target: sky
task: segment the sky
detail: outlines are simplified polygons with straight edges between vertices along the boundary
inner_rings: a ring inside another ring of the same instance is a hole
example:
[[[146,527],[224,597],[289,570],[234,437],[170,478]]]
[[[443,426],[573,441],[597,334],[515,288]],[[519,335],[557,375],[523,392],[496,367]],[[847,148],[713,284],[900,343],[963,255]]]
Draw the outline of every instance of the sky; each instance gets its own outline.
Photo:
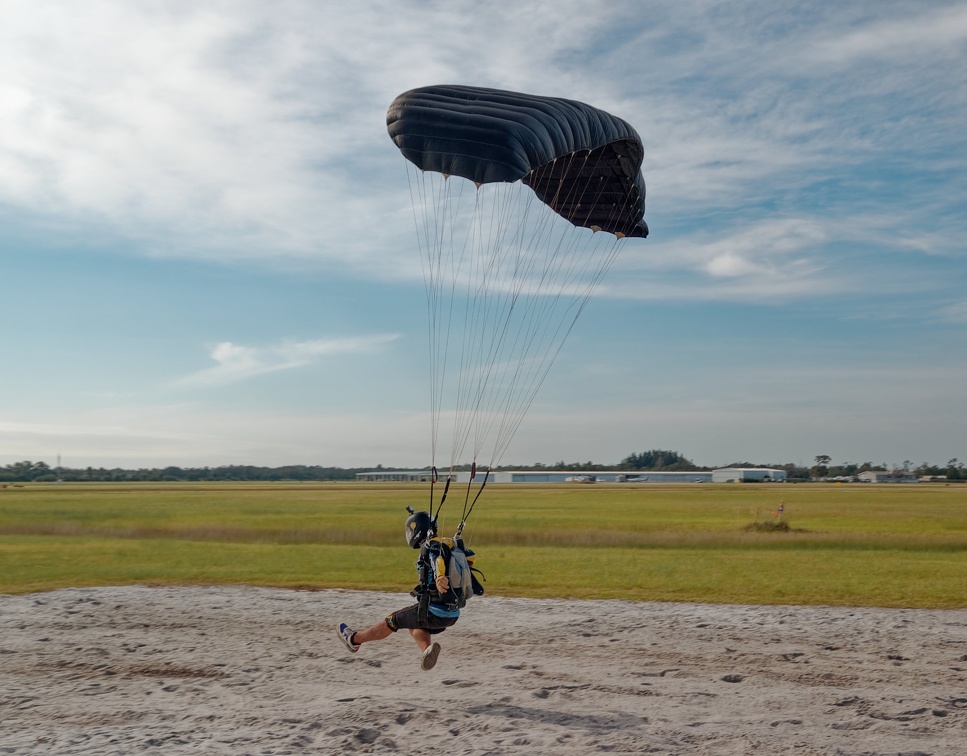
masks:
[[[505,456],[504,463],[618,462],[631,452],[674,449],[700,465],[811,463],[821,454],[840,464],[967,461],[967,5],[937,0],[759,1],[523,0],[482,4],[468,0],[361,0],[342,4],[295,0],[157,0],[152,2],[0,0],[0,465],[40,460],[73,468],[250,465],[423,466],[431,463],[425,296],[403,158],[386,134],[385,109],[404,90],[434,84],[466,84],[581,100],[616,114],[637,128],[645,148],[648,240],[624,239],[619,258],[582,315]]]

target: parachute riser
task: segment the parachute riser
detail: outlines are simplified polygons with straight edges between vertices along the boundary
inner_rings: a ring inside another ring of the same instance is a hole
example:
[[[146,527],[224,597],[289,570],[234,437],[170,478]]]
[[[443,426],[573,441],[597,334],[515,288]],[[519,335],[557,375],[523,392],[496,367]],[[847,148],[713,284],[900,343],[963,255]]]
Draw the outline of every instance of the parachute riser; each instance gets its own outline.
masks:
[[[469,497],[475,475],[473,472],[468,487],[461,521],[454,537],[457,538],[461,537],[469,518],[489,479],[490,469],[488,469],[476,494],[471,502]],[[435,530],[439,530],[438,524],[440,513],[447,498],[450,486],[454,478],[452,474],[448,474],[441,499],[434,512],[432,499],[435,476],[431,480],[431,487],[430,514]],[[412,513],[412,508],[408,506],[407,510]],[[469,501],[469,508],[466,506]]]
[[[489,466],[483,481],[473,501],[463,517],[460,527],[460,533],[463,529],[483,491],[489,479],[490,470]]]
[[[451,475],[448,474],[443,493],[435,514],[433,513],[432,502],[432,483],[431,486],[431,494],[430,511],[432,520],[436,523],[438,520],[440,512],[446,500],[452,479]]]

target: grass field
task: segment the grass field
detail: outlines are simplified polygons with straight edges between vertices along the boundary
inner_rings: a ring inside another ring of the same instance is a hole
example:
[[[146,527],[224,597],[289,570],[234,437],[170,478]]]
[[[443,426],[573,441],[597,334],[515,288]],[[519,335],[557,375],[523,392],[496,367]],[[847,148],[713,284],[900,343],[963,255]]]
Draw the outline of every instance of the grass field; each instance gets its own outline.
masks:
[[[776,604],[821,604],[903,607],[967,607],[967,487],[936,485],[532,485],[490,485],[478,504],[467,534],[487,578],[488,591],[495,595]],[[428,490],[416,484],[325,483],[175,484],[40,484],[0,489],[0,592],[19,593],[77,586],[131,584],[244,584],[312,588],[410,589],[414,579],[414,553],[403,545],[404,505],[426,508]],[[456,527],[464,495],[452,492],[442,516],[444,530]],[[781,500],[788,531],[756,531],[753,524],[773,524]]]

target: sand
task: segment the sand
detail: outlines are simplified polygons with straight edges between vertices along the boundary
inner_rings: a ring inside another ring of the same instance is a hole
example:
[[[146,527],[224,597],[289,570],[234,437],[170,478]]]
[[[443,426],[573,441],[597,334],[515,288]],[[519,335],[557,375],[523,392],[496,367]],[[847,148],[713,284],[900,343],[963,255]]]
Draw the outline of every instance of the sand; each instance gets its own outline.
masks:
[[[403,754],[585,754],[601,752],[671,754],[967,754],[967,610],[946,611],[476,598],[456,626],[439,637],[444,650],[435,669],[423,673],[416,644],[403,632],[351,654],[334,635],[338,620],[363,628],[410,601],[407,595],[348,591],[309,592],[241,587],[104,587],[0,598],[0,754]]]

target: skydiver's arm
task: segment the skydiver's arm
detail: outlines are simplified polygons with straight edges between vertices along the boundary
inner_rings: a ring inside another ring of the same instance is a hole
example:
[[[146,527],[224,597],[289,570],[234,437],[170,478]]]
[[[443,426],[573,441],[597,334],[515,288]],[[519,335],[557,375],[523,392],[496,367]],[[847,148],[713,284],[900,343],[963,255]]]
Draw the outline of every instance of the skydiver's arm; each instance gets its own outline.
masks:
[[[434,556],[432,562],[434,574],[434,578],[437,590],[441,594],[446,593],[449,588],[449,581],[446,575],[446,564],[439,550]]]

